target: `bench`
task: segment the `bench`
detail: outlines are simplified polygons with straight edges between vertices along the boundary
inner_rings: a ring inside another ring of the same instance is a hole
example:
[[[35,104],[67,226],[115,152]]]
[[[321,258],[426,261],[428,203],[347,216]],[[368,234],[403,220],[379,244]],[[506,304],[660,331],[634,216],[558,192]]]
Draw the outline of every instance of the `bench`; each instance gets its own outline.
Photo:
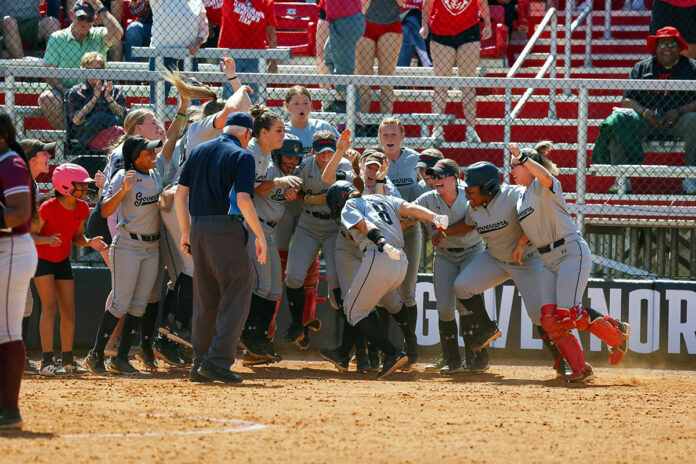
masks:
[[[286,47],[292,50],[292,55],[311,56],[316,56],[316,33],[319,16],[319,5],[308,3],[275,3],[276,29],[277,45],[280,47]]]
[[[609,165],[595,164],[588,167],[588,173],[594,176],[599,176],[616,177],[617,191],[617,195],[626,195],[628,190],[626,181],[630,177],[667,178],[696,178],[696,167],[690,166],[677,166],[647,165],[643,164],[639,165]]]

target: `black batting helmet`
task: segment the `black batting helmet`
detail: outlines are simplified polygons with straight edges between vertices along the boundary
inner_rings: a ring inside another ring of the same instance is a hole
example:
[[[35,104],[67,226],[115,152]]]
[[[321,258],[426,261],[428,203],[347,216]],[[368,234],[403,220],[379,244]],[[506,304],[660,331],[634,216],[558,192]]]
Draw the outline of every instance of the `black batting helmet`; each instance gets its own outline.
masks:
[[[345,204],[348,200],[352,192],[357,191],[351,182],[341,180],[330,186],[326,195],[326,203],[330,209],[331,215],[334,219],[338,219]]]
[[[301,159],[304,157],[302,143],[298,137],[292,134],[286,134],[283,141],[281,148],[272,150],[271,157],[274,164],[280,169],[281,163],[281,156],[298,157]]]
[[[468,166],[465,171],[465,177],[464,182],[466,187],[480,186],[481,195],[495,195],[500,189],[500,173],[497,167],[490,162],[480,161]]]

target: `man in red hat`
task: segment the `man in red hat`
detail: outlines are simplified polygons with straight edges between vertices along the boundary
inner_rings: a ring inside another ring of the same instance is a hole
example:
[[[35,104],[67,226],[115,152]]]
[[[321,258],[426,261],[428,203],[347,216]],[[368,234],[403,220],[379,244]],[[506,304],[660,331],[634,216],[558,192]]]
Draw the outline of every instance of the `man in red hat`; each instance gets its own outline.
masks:
[[[696,0],[655,0],[653,4],[650,28],[650,34],[653,34],[667,26],[672,26],[680,31],[684,40],[689,46],[683,54],[693,59],[696,59]]]
[[[602,123],[592,156],[592,162],[599,164],[641,164],[644,160],[641,141],[644,136],[665,136],[671,138],[678,137],[684,140],[686,164],[690,166],[696,166],[696,90],[687,91],[627,90],[622,101],[623,111],[615,111]],[[661,29],[655,34],[647,37],[647,46],[653,56],[637,63],[629,74],[629,79],[658,80],[696,80],[696,61],[680,54],[689,47],[676,28],[668,26]],[[696,194],[696,179],[686,178],[683,182],[683,189],[685,194]],[[631,192],[630,184],[627,180],[626,191]],[[609,192],[615,193],[616,183]]]

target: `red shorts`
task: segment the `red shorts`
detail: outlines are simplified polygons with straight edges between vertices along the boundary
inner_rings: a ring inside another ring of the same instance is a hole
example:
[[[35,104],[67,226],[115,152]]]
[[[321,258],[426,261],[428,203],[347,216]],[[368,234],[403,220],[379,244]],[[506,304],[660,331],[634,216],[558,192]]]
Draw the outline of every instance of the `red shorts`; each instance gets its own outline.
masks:
[[[372,40],[376,42],[381,36],[387,33],[391,33],[402,34],[402,25],[401,21],[397,21],[393,23],[387,24],[377,24],[366,21],[366,25],[365,32],[363,36]]]

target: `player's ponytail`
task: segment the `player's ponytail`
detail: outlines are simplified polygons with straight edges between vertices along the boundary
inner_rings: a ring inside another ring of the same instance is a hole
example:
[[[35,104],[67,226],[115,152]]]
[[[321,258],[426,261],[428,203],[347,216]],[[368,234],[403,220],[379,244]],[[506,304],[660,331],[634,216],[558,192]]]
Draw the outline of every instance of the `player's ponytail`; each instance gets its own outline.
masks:
[[[190,101],[198,99],[217,99],[217,94],[211,88],[192,77],[185,76],[177,69],[165,69],[164,72],[165,80],[175,86],[179,92],[180,96]]]

